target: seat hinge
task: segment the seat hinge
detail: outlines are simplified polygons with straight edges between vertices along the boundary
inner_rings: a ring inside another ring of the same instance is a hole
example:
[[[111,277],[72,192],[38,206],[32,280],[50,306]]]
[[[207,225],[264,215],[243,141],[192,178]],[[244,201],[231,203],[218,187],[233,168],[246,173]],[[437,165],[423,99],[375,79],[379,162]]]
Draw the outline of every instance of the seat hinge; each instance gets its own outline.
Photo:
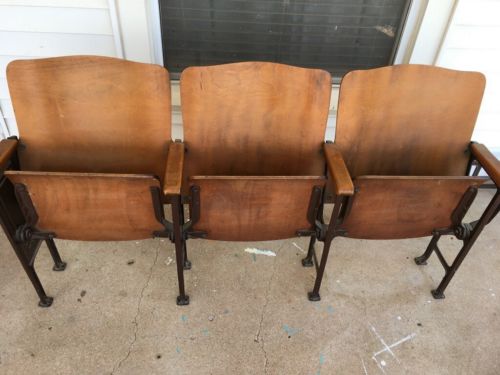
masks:
[[[26,186],[21,183],[16,183],[14,186],[15,194],[19,204],[22,214],[25,219],[25,223],[17,227],[15,233],[15,240],[19,242],[27,242],[33,240],[45,240],[54,239],[57,235],[53,232],[38,230],[36,226],[38,222],[39,218]]]

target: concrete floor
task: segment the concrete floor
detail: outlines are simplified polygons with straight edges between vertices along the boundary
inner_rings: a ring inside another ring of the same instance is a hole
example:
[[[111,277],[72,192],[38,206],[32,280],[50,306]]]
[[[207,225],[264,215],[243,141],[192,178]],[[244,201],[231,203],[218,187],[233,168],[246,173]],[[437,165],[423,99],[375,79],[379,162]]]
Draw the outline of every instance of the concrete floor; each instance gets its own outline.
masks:
[[[426,266],[415,266],[413,257],[422,254],[429,238],[398,241],[364,241],[339,238],[334,241],[322,289],[322,302],[312,303],[305,298],[314,281],[314,270],[302,268],[300,262],[308,240],[300,239],[260,243],[234,243],[191,239],[188,244],[193,270],[185,272],[191,305],[180,307],[175,304],[177,286],[173,245],[161,239],[116,243],[58,241],[59,250],[69,266],[64,273],[51,272],[51,261],[45,245],[40,251],[36,265],[47,292],[56,299],[49,309],[38,308],[34,291],[4,236],[0,237],[0,374],[355,374],[500,374],[500,221],[498,217],[485,231],[450,285],[444,300],[434,301],[429,292],[440,280],[444,272],[434,254]],[[475,216],[492,195],[493,191],[482,191],[471,213]],[[441,245],[449,259],[455,254],[458,241],[448,237]],[[271,250],[278,256],[253,255],[244,251],[248,247]]]

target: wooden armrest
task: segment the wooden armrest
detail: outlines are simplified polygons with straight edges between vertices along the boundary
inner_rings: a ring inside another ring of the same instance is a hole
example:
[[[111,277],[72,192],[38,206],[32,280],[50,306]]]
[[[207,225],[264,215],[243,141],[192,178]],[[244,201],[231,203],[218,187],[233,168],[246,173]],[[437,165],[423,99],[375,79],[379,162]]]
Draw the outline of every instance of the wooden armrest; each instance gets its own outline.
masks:
[[[6,167],[8,162],[16,150],[18,142],[18,140],[16,139],[4,139],[0,141],[0,168],[2,171]]]
[[[324,143],[324,149],[325,157],[329,173],[332,179],[334,191],[335,195],[354,195],[354,188],[352,180],[344,161],[340,151],[333,143]]]
[[[472,143],[470,147],[471,147],[472,154],[484,169],[496,185],[498,187],[500,187],[500,161],[487,149],[485,145],[478,143]]]
[[[184,154],[184,144],[179,141],[175,141],[170,144],[167,159],[166,169],[164,177],[163,187],[163,191],[165,195],[179,195],[181,192],[182,178],[183,174]]]

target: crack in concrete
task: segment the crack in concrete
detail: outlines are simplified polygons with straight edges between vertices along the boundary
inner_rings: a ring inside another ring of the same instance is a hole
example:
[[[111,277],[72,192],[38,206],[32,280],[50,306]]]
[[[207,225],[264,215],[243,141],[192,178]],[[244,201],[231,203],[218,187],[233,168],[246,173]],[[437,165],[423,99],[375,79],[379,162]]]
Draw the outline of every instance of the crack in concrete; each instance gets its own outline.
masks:
[[[145,290],[146,290],[149,285],[150,281],[152,277],[154,267],[157,263],[159,255],[159,246],[156,251],[156,255],[154,261],[149,270],[149,274],[147,279],[141,291],[138,301],[136,314],[133,321],[134,327],[134,335],[132,340],[129,346],[126,354],[113,368],[111,375],[112,375],[118,370],[119,370],[123,363],[128,359],[137,340],[138,328],[138,323],[139,317],[141,313],[141,306]]]
[[[267,351],[266,353],[264,339],[260,337],[263,323],[264,317],[267,307],[269,300],[269,295],[271,288],[272,283],[275,273],[275,269],[277,256],[274,259],[271,277],[269,279],[265,297],[265,301],[262,309],[260,318],[259,327],[254,339],[255,343],[260,343],[260,347],[265,359],[264,370],[264,374],[267,374],[268,360]],[[275,253],[278,254],[281,249],[284,245],[284,242]]]

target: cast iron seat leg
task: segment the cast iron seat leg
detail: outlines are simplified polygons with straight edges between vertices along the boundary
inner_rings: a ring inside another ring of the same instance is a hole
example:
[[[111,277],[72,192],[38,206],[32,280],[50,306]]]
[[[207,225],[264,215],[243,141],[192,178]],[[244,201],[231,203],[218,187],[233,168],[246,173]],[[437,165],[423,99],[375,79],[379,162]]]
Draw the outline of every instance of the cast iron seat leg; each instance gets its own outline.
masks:
[[[56,271],[63,271],[66,269],[67,263],[62,261],[60,255],[53,239],[46,239],[46,243],[51,255],[54,262],[53,270]]]
[[[47,295],[34,268],[34,259],[30,261],[36,254],[40,245],[40,239],[29,241],[17,237],[19,227],[28,224],[22,221],[18,218],[26,213],[19,208],[17,196],[14,187],[2,174],[0,177],[0,223],[16,254],[23,268],[30,280],[39,298],[39,307],[47,307],[51,306],[53,302],[53,298]]]
[[[484,225],[475,228],[470,238],[465,240],[463,245],[455,259],[449,268],[446,270],[445,275],[437,288],[431,291],[432,296],[436,299],[444,299],[445,297],[444,292],[449,283],[458,269],[478,237],[480,233],[484,227]]]
[[[187,253],[187,249],[186,242],[183,238],[183,253],[184,261],[183,266],[184,270],[189,270],[192,268],[192,264],[191,261],[188,260]]]
[[[314,247],[317,240],[316,235],[312,234],[311,237],[306,257],[302,259],[302,265],[305,267],[313,267],[314,265],[313,259],[314,253]],[[324,224],[323,213],[323,205],[320,205],[320,206],[317,211],[317,215],[316,219],[322,224]],[[316,225],[314,220],[310,223],[315,226]],[[314,196],[314,191],[313,193],[313,198]]]
[[[178,279],[179,289],[179,295],[177,298],[177,305],[189,305],[189,296],[185,294],[184,275],[184,263],[185,245],[185,241],[182,234],[182,228],[181,219],[183,215],[181,212],[183,209],[180,196],[174,196],[171,203],[172,207],[173,226],[174,234],[174,239],[176,255],[176,263]]]
[[[329,253],[332,241],[336,237],[337,233],[338,220],[341,212],[341,208],[344,206],[346,199],[344,196],[336,196],[335,201],[334,208],[332,213],[328,227],[324,240],[324,246],[319,267],[317,269],[317,274],[314,286],[313,291],[308,293],[308,299],[313,302],[318,301],[321,299],[319,292],[321,285],[324,272],[328,258]]]
[[[434,250],[439,239],[440,239],[441,235],[437,233],[434,233],[432,238],[427,248],[424,253],[420,256],[414,258],[415,263],[418,265],[426,265],[428,259],[431,255]]]
[[[445,286],[442,290],[436,289],[431,290],[431,293],[434,299],[444,299],[445,297],[444,292]]]
[[[445,298],[444,292],[449,283],[465,258],[486,225],[497,215],[500,209],[500,191],[497,190],[496,194],[490,202],[478,221],[468,225],[471,230],[467,230],[467,234],[457,235],[457,230],[454,235],[463,240],[463,245],[458,254],[451,265],[451,266],[446,267],[445,275],[437,288],[431,291],[432,294],[435,299],[441,299]]]
[[[321,285],[323,276],[327,261],[332,239],[328,240],[325,240],[324,245],[323,251],[319,267],[317,271],[317,275],[314,286],[313,291],[308,292],[308,299],[313,302],[320,301],[321,299],[319,292]]]
[[[187,253],[186,242],[183,238],[182,242],[182,246],[184,254],[184,261],[183,265],[185,270],[190,270],[191,268],[191,263],[187,257]],[[181,215],[179,215],[181,223],[181,225],[184,225],[185,222],[184,217],[184,207],[181,199],[181,205],[179,213]]]
[[[26,271],[32,283],[35,288],[40,300],[38,304],[39,307],[49,307],[52,305],[53,301],[53,297],[47,296],[43,288],[33,267],[29,267],[31,268],[31,273],[30,271]]]
[[[190,270],[192,267],[192,265],[190,261],[188,260],[187,251],[186,241],[183,238],[183,256],[184,260],[183,265],[184,270]],[[180,215],[180,222],[182,226],[185,222],[184,212],[184,208],[181,200]]]
[[[302,265],[305,267],[311,267],[315,264],[313,262],[314,246],[316,241],[316,237],[315,235],[311,235],[311,237],[309,245],[308,252],[305,258],[302,259]]]
[[[22,259],[18,254],[18,257],[35,290],[40,300],[38,304],[41,307],[48,307],[52,305],[53,301],[53,297],[47,296],[35,270],[33,265],[29,265],[26,259]]]

